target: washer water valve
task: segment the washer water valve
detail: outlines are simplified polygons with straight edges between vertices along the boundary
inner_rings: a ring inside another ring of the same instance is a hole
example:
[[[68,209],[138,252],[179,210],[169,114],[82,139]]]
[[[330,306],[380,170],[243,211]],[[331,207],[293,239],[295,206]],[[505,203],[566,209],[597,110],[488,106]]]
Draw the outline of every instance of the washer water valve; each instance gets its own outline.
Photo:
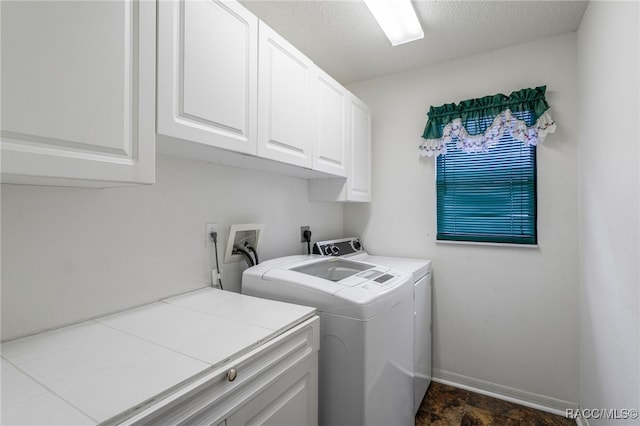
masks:
[[[258,263],[257,251],[261,235],[265,228],[265,224],[233,224],[230,229],[228,241],[226,248],[224,263],[230,263],[239,261],[243,259],[251,266]]]

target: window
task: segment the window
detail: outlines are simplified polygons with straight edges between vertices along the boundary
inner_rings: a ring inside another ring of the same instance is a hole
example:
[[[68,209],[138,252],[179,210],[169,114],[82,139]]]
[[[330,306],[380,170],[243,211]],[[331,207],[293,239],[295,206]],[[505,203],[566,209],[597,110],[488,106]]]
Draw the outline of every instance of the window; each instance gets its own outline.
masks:
[[[430,107],[420,149],[423,156],[436,156],[436,174],[437,240],[537,245],[537,223],[536,146],[544,141],[547,134],[555,133],[556,125],[549,112],[549,106],[545,99],[546,85],[512,92],[509,96],[501,94]]]
[[[504,132],[498,143],[486,151],[476,152],[467,152],[455,148],[456,142],[448,142],[447,154],[438,156],[436,160],[437,210],[437,240],[524,244],[537,244],[536,215],[536,146],[528,146],[517,140],[508,132]],[[473,120],[468,121],[465,126],[469,133],[479,133],[491,125],[493,116],[479,121]],[[533,117],[529,111],[512,113],[515,117],[531,126]]]

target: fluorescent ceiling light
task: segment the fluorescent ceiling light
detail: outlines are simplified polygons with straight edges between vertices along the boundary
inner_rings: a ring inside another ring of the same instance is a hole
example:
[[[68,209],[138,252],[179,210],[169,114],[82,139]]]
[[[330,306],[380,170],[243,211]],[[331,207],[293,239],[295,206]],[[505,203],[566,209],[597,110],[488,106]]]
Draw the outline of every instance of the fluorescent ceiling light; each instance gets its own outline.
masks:
[[[424,34],[410,0],[363,0],[390,41],[393,47],[394,46],[424,38]]]

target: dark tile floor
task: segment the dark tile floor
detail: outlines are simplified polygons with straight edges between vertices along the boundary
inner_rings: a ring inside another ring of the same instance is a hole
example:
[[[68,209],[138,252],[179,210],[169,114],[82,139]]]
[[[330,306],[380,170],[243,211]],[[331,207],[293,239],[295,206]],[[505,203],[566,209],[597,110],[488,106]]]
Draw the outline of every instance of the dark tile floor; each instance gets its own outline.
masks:
[[[576,426],[576,421],[533,409],[509,402],[438,383],[432,382],[416,416],[415,425],[420,426],[553,426]]]

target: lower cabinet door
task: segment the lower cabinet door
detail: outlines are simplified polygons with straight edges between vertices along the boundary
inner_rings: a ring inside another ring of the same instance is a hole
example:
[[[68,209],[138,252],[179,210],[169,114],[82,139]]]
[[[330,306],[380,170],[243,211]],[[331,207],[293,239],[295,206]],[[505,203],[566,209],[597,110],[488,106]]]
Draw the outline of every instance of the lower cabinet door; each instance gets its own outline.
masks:
[[[243,405],[232,415],[226,419],[226,426],[255,425],[294,426],[317,425],[318,411],[318,396],[317,391],[318,385],[317,366],[317,351],[314,355],[285,374],[272,385]]]

